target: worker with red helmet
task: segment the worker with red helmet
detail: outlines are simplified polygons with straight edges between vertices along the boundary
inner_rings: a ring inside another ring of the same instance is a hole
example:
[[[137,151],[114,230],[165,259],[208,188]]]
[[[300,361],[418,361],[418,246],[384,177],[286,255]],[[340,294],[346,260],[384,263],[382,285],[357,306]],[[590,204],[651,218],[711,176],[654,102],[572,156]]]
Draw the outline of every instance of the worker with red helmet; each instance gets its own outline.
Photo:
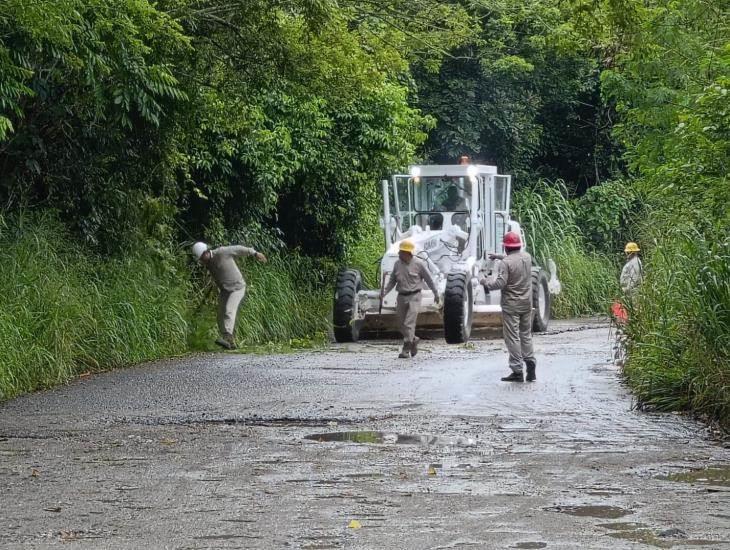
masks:
[[[510,382],[524,382],[522,361],[527,366],[526,381],[536,381],[536,362],[533,351],[532,336],[532,257],[522,249],[522,241],[519,233],[510,231],[505,234],[503,240],[505,255],[489,255],[493,259],[498,259],[496,273],[491,277],[480,280],[486,291],[501,290],[502,322],[505,342],[509,352],[509,366],[512,372],[500,380]]]

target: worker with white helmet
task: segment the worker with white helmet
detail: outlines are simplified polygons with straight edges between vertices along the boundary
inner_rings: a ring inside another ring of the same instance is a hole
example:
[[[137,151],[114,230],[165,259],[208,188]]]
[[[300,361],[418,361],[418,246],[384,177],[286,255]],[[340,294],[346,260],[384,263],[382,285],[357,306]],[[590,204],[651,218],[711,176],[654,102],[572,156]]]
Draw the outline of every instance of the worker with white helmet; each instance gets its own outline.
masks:
[[[437,287],[425,262],[414,255],[415,245],[411,240],[403,240],[399,246],[399,258],[395,263],[388,283],[381,294],[381,299],[395,287],[398,294],[396,304],[396,309],[403,337],[403,347],[398,357],[403,358],[417,355],[419,338],[414,335],[421,301],[421,292],[424,280],[433,293],[435,303],[439,304],[439,296]]]
[[[192,248],[193,255],[197,261],[206,266],[219,290],[218,312],[217,317],[220,336],[215,340],[217,344],[227,349],[235,349],[236,345],[234,340],[235,324],[238,308],[245,295],[246,285],[242,275],[235,261],[236,257],[253,256],[260,262],[267,262],[266,256],[252,248],[238,245],[218,247],[212,250],[203,242],[196,242]]]
[[[620,277],[620,285],[623,291],[627,295],[632,295],[637,289],[641,283],[643,278],[643,270],[641,260],[639,256],[640,249],[636,242],[628,242],[625,247],[624,251],[627,256],[627,261],[622,270]]]

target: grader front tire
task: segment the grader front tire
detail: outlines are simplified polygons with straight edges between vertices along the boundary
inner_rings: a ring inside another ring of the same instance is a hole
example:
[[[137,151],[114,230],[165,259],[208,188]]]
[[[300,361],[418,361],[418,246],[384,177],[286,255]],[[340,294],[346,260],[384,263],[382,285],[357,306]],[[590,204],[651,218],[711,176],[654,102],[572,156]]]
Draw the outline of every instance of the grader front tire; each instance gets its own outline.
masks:
[[[470,336],[472,321],[473,303],[471,282],[467,272],[449,273],[447,280],[444,296],[444,336],[447,343],[454,344],[467,342]]]
[[[350,269],[345,269],[338,273],[334,297],[333,310],[333,331],[336,342],[356,342],[359,337],[359,325],[355,319],[357,295],[362,286],[361,275],[359,271]]]

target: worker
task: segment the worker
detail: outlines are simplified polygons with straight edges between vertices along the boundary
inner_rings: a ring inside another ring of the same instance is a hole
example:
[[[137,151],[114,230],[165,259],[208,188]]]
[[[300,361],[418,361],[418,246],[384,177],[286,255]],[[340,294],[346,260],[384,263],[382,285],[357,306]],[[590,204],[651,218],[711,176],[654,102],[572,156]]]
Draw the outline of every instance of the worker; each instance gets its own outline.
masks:
[[[433,293],[435,303],[439,304],[439,296],[437,287],[425,262],[419,258],[414,256],[415,244],[409,240],[403,240],[399,246],[398,259],[395,263],[386,287],[381,292],[381,301],[395,286],[397,294],[396,310],[403,339],[403,346],[398,358],[405,358],[417,355],[419,338],[415,336],[415,331],[418,313],[421,302],[421,291],[424,280]]]
[[[532,258],[527,252],[523,251],[521,237],[517,232],[510,231],[505,234],[503,240],[506,255],[491,254],[489,258],[498,260],[496,273],[491,277],[479,280],[487,293],[491,290],[501,290],[502,323],[504,338],[509,354],[509,367],[512,373],[500,379],[507,382],[523,382],[523,360],[527,368],[526,381],[536,381],[536,360],[533,352],[532,337]]]
[[[628,242],[625,247],[624,251],[627,256],[627,260],[622,270],[620,277],[620,285],[623,291],[627,296],[631,296],[641,284],[643,277],[643,270],[641,260],[639,256],[640,249],[636,242]]]
[[[235,349],[236,345],[234,337],[237,312],[240,304],[245,295],[246,285],[234,258],[246,256],[254,256],[258,261],[266,263],[267,259],[265,255],[251,248],[238,245],[220,247],[210,250],[205,242],[196,242],[192,248],[193,257],[203,265],[206,266],[219,290],[218,309],[217,316],[219,336],[214,342],[227,350]]]
[[[451,185],[447,190],[446,195],[439,210],[444,211],[465,211],[469,209],[465,198],[459,195],[459,191],[456,185]]]

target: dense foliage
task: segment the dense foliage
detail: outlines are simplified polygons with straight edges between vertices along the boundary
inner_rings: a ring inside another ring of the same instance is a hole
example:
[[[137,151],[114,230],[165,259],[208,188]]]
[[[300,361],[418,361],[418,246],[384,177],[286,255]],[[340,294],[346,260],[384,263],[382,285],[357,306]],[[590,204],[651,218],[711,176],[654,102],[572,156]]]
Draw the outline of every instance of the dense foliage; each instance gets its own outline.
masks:
[[[621,120],[615,132],[625,145],[635,187],[646,197],[646,214],[639,236],[645,252],[646,281],[633,306],[629,331],[631,346],[626,373],[643,403],[663,409],[692,409],[728,425],[730,417],[730,290],[728,243],[730,236],[730,183],[727,176],[730,163],[730,23],[727,3],[719,0],[677,1],[654,0],[650,2],[608,2],[605,8],[605,35],[618,53],[613,67],[603,75],[605,93],[616,101]]]

